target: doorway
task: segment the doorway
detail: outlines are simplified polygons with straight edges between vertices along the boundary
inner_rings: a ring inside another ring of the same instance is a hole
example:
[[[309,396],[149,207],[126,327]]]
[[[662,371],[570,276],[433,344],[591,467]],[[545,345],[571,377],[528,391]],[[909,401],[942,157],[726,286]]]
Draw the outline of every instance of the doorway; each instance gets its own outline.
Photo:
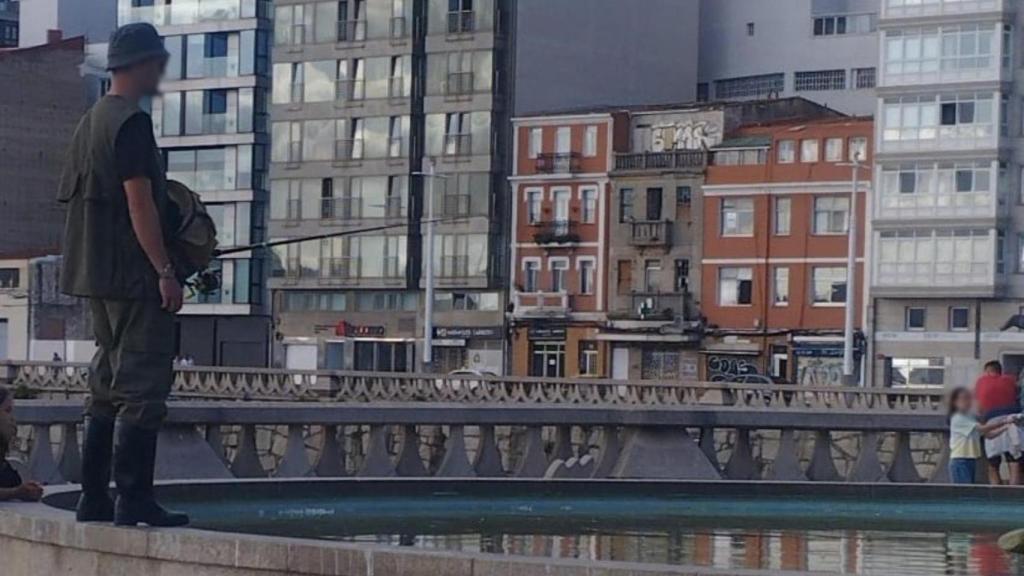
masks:
[[[530,375],[533,376],[559,378],[564,377],[565,351],[565,346],[564,342],[533,342],[532,349]]]

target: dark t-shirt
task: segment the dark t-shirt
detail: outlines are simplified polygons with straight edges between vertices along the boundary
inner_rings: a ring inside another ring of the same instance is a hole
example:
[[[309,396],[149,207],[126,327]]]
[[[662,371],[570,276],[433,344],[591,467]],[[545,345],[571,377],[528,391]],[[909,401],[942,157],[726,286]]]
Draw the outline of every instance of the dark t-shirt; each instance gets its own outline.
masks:
[[[16,488],[22,484],[22,479],[16,470],[4,459],[0,459],[0,488]]]
[[[157,156],[158,150],[153,131],[152,123],[149,114],[138,113],[134,115],[122,125],[115,142],[115,153],[118,171],[122,182],[138,177],[143,177],[155,180],[160,168],[157,162]]]

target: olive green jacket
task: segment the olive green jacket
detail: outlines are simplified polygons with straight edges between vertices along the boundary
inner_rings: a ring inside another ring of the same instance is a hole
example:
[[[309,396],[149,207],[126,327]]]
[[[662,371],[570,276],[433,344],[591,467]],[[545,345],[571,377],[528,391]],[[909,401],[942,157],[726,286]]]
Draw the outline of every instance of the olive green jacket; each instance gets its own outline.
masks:
[[[121,97],[108,95],[99,100],[82,118],[74,134],[60,181],[58,200],[67,204],[67,216],[63,246],[63,267],[60,280],[62,292],[69,295],[95,298],[140,300],[159,299],[158,277],[135,236],[128,211],[127,200],[117,166],[115,151],[116,136],[126,121],[137,114],[146,114],[140,107]],[[152,183],[154,200],[160,215],[166,214],[168,200],[163,162],[158,150],[154,148],[159,173]]]

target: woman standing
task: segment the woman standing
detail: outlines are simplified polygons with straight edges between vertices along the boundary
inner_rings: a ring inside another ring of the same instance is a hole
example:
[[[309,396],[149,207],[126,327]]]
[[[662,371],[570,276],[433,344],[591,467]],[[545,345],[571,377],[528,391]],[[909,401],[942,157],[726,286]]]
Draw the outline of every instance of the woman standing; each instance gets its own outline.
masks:
[[[7,389],[0,387],[0,501],[7,500],[16,500],[37,501],[42,497],[43,489],[37,482],[24,482],[19,474],[6,460],[11,443],[15,440],[17,433],[17,428],[13,417],[14,397]]]

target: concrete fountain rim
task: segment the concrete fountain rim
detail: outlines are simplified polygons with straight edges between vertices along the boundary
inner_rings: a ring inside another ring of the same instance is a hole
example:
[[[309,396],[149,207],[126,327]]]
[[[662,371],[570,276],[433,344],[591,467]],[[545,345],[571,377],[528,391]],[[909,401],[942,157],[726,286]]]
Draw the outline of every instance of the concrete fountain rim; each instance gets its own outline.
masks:
[[[108,559],[106,566],[144,564],[173,564],[202,576],[204,567],[212,573],[239,576],[299,575],[336,576],[405,576],[415,574],[454,576],[490,576],[496,574],[515,574],[525,576],[575,575],[592,576],[688,575],[692,576],[763,575],[774,572],[626,562],[543,558],[494,554],[409,548],[375,544],[341,542],[192,529],[129,529],[100,524],[78,524],[70,512],[45,503],[76,495],[78,486],[49,487],[43,503],[0,503],[0,550],[15,541],[36,555],[59,547],[63,561],[89,562],[96,554]],[[190,486],[358,483],[400,485],[408,483],[445,485],[538,484],[572,487],[578,485],[630,486],[665,485],[690,489],[715,487],[754,491],[775,490],[808,496],[840,492],[853,496],[864,495],[959,497],[1019,500],[1019,487],[930,485],[881,483],[871,484],[812,482],[525,479],[343,478],[292,479],[203,480],[162,482],[159,486],[186,488]],[[11,576],[32,576],[45,573],[59,573],[56,567],[50,572],[12,572]],[[71,574],[94,574],[90,572],[67,572]]]

